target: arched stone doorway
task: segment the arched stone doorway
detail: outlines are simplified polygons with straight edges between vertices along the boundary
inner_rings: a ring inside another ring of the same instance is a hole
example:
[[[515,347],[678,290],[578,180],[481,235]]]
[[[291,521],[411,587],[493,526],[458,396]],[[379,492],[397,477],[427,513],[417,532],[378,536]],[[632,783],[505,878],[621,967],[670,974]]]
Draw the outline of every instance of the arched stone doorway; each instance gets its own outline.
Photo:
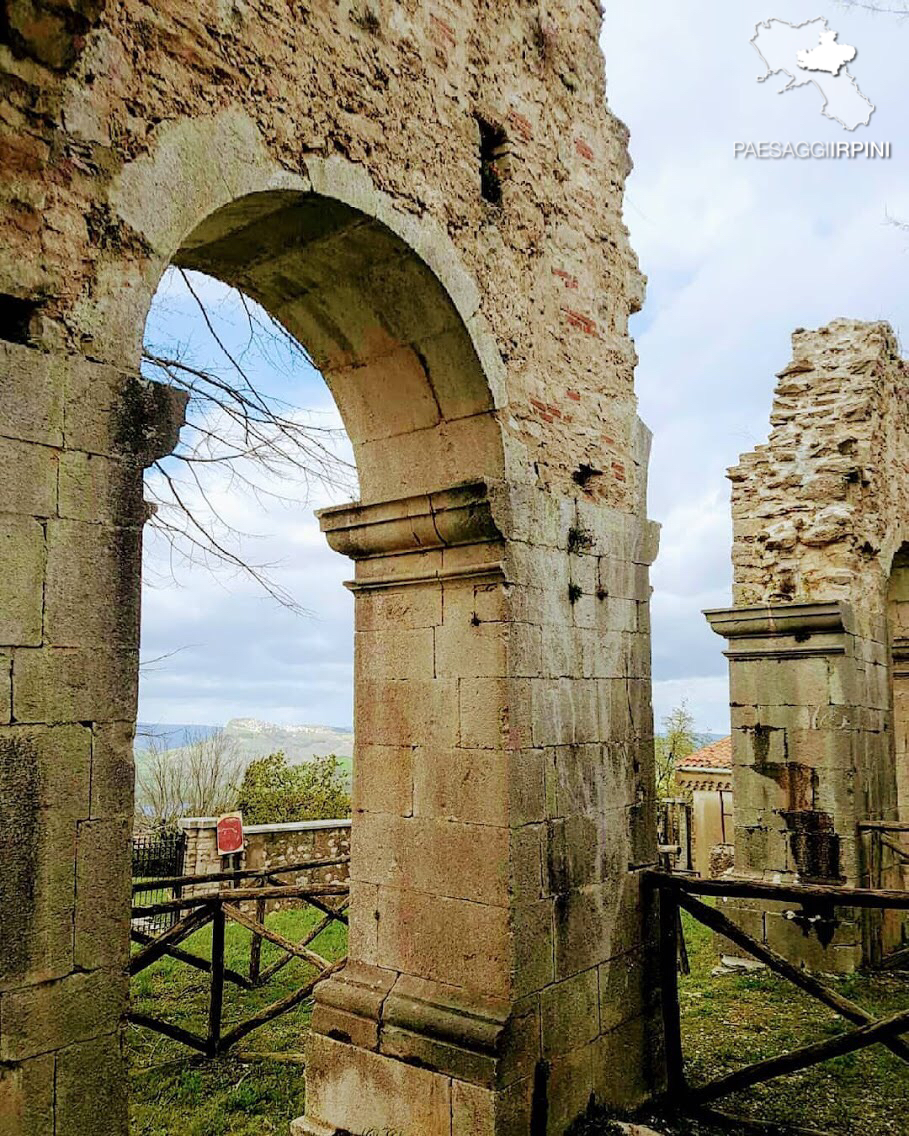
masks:
[[[0,436],[11,493],[0,578],[6,618],[0,643],[0,767],[18,856],[3,862],[3,894],[20,904],[1,936],[0,1063],[14,1133],[85,1131],[103,1111],[109,1133],[126,1132],[117,1032],[125,1001],[131,736],[135,712],[142,465],[173,447],[180,399],[138,379],[143,318],[167,263],[199,268],[249,292],[311,350],[335,395],[356,452],[363,501],[321,517],[330,543],[356,560],[358,776],[352,872],[351,965],[319,991],[307,1076],[306,1134],[390,1129],[411,1136],[562,1132],[591,1099],[633,1104],[661,1078],[638,870],[655,861],[648,602],[656,533],[645,517],[647,433],[635,416],[627,316],[639,304],[640,282],[620,217],[626,135],[603,109],[597,14],[566,14],[556,56],[575,78],[531,69],[513,43],[540,51],[521,4],[503,41],[502,11],[439,22],[392,3],[382,39],[346,5],[299,31],[323,70],[303,83],[300,44],[287,56],[259,11],[216,12],[188,55],[141,20],[97,24],[40,83],[58,100],[44,127],[67,159],[45,191],[55,210],[24,238],[13,221],[42,190],[42,168],[24,162],[0,282],[7,296],[0,359]],[[402,80],[382,114],[407,114],[410,132],[381,138],[347,110],[349,77],[376,92],[370,51],[400,74],[415,39],[438,59],[443,35],[447,86],[426,73]],[[503,90],[490,96],[507,128],[516,175],[495,203],[483,200],[482,149],[472,92],[488,42]],[[217,113],[198,94],[196,74],[207,49],[223,56],[226,21],[255,22],[258,48],[246,70],[266,84],[256,97],[221,73]],[[268,42],[280,58],[281,96],[261,60]],[[147,96],[145,133],[134,133],[137,89]]]

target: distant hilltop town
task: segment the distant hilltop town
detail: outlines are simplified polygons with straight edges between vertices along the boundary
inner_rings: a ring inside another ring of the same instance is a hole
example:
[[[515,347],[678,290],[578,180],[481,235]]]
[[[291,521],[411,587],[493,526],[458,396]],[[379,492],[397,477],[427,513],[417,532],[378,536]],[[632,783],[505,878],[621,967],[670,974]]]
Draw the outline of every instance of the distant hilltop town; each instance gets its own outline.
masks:
[[[282,750],[290,762],[298,762],[333,754],[343,759],[351,759],[353,752],[353,729],[308,724],[284,726],[252,718],[233,718],[222,729],[233,741],[239,756],[248,760]],[[139,756],[153,744],[169,749],[180,749],[199,736],[209,736],[220,727],[210,725],[140,723],[137,728],[136,749]]]

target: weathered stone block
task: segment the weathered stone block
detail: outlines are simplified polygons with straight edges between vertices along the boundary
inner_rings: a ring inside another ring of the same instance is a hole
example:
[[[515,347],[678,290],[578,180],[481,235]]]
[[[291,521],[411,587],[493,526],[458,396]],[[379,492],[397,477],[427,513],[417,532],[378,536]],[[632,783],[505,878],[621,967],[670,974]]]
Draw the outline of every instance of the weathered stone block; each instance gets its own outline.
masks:
[[[541,993],[542,1050],[544,1059],[548,1060],[586,1044],[599,1035],[600,1031],[598,978],[596,969],[591,969],[548,987]]]
[[[591,1043],[558,1056],[549,1063],[547,1083],[547,1121],[545,1131],[548,1136],[564,1136],[565,1132],[587,1109],[594,1091],[595,1077],[595,1062],[599,1056],[597,1045]]]
[[[144,519],[142,469],[136,461],[112,459],[100,455],[70,450],[61,452],[59,460],[59,517],[77,521],[140,526]]]
[[[34,650],[20,650],[15,653],[13,669],[14,683],[13,712],[17,721],[24,723],[41,723],[103,721],[134,721],[136,713],[138,650],[95,648],[46,648]]]
[[[20,1064],[0,1065],[0,1125],[5,1136],[46,1136],[54,1131],[54,1056],[38,1057]]]
[[[48,557],[45,594],[45,632],[48,643],[55,647],[132,646],[138,643],[141,557],[141,531],[137,528],[121,528],[63,520],[47,521]]]
[[[504,681],[465,678],[458,682],[459,696],[460,746],[469,749],[490,749],[509,748],[514,723],[510,712],[513,689],[512,685]]]
[[[427,895],[402,889],[379,887],[376,905],[378,929],[377,962],[381,966],[497,997],[508,997],[511,942],[508,909],[457,899]]]
[[[519,997],[543,989],[556,979],[553,948],[556,900],[545,898],[537,902],[520,904],[513,909],[513,952],[514,996]]]
[[[371,361],[348,368],[334,368],[326,373],[326,380],[337,402],[345,408],[345,425],[351,437],[363,443],[386,439],[437,426],[440,419],[439,408],[427,383],[427,375],[416,352],[409,346],[401,345]],[[394,382],[393,394],[389,387],[392,377]]]
[[[118,1030],[86,1042],[65,1048],[57,1055],[56,1087],[55,1136],[83,1136],[97,1127],[101,1116],[107,1131],[119,1131],[128,1125],[127,1063],[122,1052],[120,1031]]]
[[[6,805],[0,837],[0,896],[4,901],[4,916],[0,923],[0,988],[14,987],[24,981],[39,982],[60,978],[73,968],[73,916],[75,901],[75,869],[76,823],[68,801],[59,801],[53,809],[39,807],[47,791],[40,781],[49,764],[35,747],[4,740],[0,758],[0,785]],[[84,805],[85,788],[81,794]]]
[[[11,722],[12,706],[12,655],[0,652],[0,725]]]
[[[59,452],[53,448],[7,438],[0,437],[0,499],[3,503],[3,512],[38,517],[46,517],[55,514],[57,507],[57,480]]]
[[[402,816],[410,816],[415,812],[425,811],[416,808],[415,766],[419,766],[427,759],[423,756],[429,751],[414,747],[365,744],[357,744],[353,766],[352,804],[355,811],[366,810]]]
[[[533,683],[533,705],[532,736],[534,746],[547,746],[590,743],[599,741],[601,736],[597,682],[575,679],[539,680]]]
[[[560,894],[554,898],[554,937],[556,976],[560,979],[596,966],[603,961],[631,950],[641,937],[641,912],[637,879],[629,874],[622,878],[617,891],[615,885],[598,884]]]
[[[69,362],[64,374],[66,441],[68,448],[94,454],[128,457],[146,465],[170,453],[176,445],[188,394],[172,386],[150,381],[116,368],[74,357]]]
[[[400,746],[424,745],[428,743],[452,746],[458,745],[457,681],[453,680],[390,682],[374,682],[361,677],[355,709],[355,733],[360,743]]]
[[[389,628],[411,629],[436,626],[442,622],[442,590],[437,583],[433,582],[425,585],[396,588],[391,587],[358,593],[355,603],[355,628],[357,632],[380,631]]]
[[[127,980],[123,971],[97,971],[69,975],[57,981],[5,992],[0,997],[3,1031],[0,1035],[0,1060],[19,1061],[118,1031],[121,1013],[127,997]]]
[[[327,1131],[347,1129],[354,1124],[359,1131],[393,1132],[402,1136],[451,1136],[451,1082],[449,1078],[364,1049],[348,1046],[318,1034],[310,1034],[306,1050],[308,1077],[306,1122],[331,1126]]]
[[[112,818],[132,817],[134,808],[134,789],[135,771],[133,755],[133,745],[135,730],[133,722],[114,722],[94,725],[92,734],[90,817],[95,818]]]
[[[648,959],[644,949],[636,949],[601,964],[598,969],[599,979],[600,1028],[605,1032],[610,1031],[631,1018],[641,1016],[647,1007],[654,1007],[658,996],[654,980],[653,966],[648,966]]]
[[[431,679],[443,673],[434,670],[434,655],[433,628],[411,629],[392,628],[382,631],[357,632],[355,638],[355,653],[357,672],[368,676],[371,682],[384,682]]]
[[[624,813],[619,809],[592,815],[570,815],[547,822],[546,864],[545,883],[548,894],[557,894],[599,883],[618,874],[629,863],[630,851],[624,825]]]
[[[37,646],[42,642],[44,590],[44,575],[46,558],[45,533],[42,525],[37,520],[7,516],[0,520],[0,555],[5,569],[0,575],[0,646]]]
[[[510,859],[509,854],[509,831],[504,828],[423,817],[403,818],[385,814],[363,813],[352,832],[352,878],[364,882],[416,890],[430,894],[488,904],[506,904],[508,895]]]
[[[594,1042],[592,1063],[595,1091],[598,1099],[612,1102],[615,1108],[634,1110],[660,1090],[665,1076],[663,1060],[662,1040],[657,1031],[656,1018],[635,1017],[608,1032]],[[637,1055],[635,1060],[629,1060],[631,1054]]]
[[[504,623],[477,623],[467,620],[460,624],[446,617],[445,623],[435,631],[436,643],[435,656],[436,674],[442,677],[496,677],[506,674],[506,661],[512,625]]]
[[[443,750],[428,746],[414,751],[413,770],[413,805],[415,815],[454,819],[499,825],[507,824],[509,815],[507,794],[509,757],[504,750],[468,749],[458,748]]]
[[[78,825],[76,863],[76,903],[74,927],[74,955],[76,965],[87,970],[125,965],[129,946],[129,921],[131,894],[130,821],[125,818],[114,820],[87,820]]]
[[[4,377],[0,400],[0,435],[25,441],[54,446],[62,446],[63,406],[63,376],[68,360],[38,350],[2,340],[0,344],[0,372]]]
[[[486,581],[464,580],[442,581],[442,594],[444,601],[445,622],[460,626],[478,619],[482,623],[506,621],[514,616],[512,609],[512,599],[507,595],[503,581],[494,579]]]

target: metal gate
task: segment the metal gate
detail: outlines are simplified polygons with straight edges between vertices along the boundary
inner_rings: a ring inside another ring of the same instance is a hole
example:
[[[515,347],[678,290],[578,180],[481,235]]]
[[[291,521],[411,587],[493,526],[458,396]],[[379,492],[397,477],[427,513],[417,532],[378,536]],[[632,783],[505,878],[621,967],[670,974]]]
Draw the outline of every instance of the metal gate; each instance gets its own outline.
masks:
[[[184,860],[186,844],[186,837],[184,832],[161,832],[133,837],[132,846],[132,874],[134,886],[133,905],[148,905],[167,900],[180,898],[182,888],[178,887],[162,887],[154,881],[160,878],[180,876],[184,873]],[[179,909],[142,916],[133,920],[133,928],[150,934],[156,934],[175,924],[179,917]],[[135,886],[144,880],[149,880],[149,887]]]

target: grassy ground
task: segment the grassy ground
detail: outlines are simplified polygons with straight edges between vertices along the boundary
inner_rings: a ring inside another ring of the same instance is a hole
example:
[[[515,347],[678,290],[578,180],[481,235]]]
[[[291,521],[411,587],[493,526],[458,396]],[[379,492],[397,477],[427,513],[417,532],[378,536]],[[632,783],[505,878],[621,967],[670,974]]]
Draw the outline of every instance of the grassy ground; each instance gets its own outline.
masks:
[[[685,915],[685,935],[690,954],[691,974],[679,982],[687,1076],[696,1085],[748,1064],[812,1042],[825,1040],[851,1027],[829,1009],[768,971],[714,977],[710,974],[718,960],[714,935]],[[854,1136],[907,1136],[909,1132],[909,1066],[879,1045],[767,1083],[718,1103],[718,1107],[757,1119],[787,1123]],[[830,979],[838,990],[880,1017],[909,1006],[909,975],[894,973]]]
[[[186,1048],[141,1028],[130,1027],[128,1034],[132,1073],[132,1135],[137,1136],[258,1136],[287,1132],[288,1121],[303,1112],[303,1070],[292,1065],[224,1059],[211,1062],[188,1057]],[[688,1077],[696,1085],[738,1067],[841,1032],[847,1026],[835,1014],[770,973],[711,976],[719,958],[710,932],[684,917],[692,974],[681,980],[680,993]],[[849,1136],[909,1136],[909,1067],[878,1045],[721,1101],[721,1108],[758,1119],[795,1124]],[[205,975],[165,958],[133,980],[133,1006],[199,1033],[206,1032],[208,979]],[[909,975],[854,976],[837,982],[838,989],[876,1014],[886,1014],[909,1005]],[[294,961],[261,991],[245,992],[226,985],[225,1020],[226,1027],[299,986],[313,971],[304,963]],[[302,1007],[261,1028],[239,1044],[243,1050],[301,1052],[310,1009]],[[317,916],[289,910],[269,917],[268,923],[289,938],[301,938]],[[248,962],[249,933],[228,923],[227,964],[243,973]],[[315,941],[315,950],[334,960],[346,950],[344,929],[334,924]],[[714,1136],[709,1128],[679,1121],[661,1126],[668,1136]],[[579,1129],[578,1136],[602,1136],[610,1130],[605,1120],[591,1120]],[[188,940],[188,949],[207,954],[210,927]],[[279,955],[278,949],[264,943],[263,966]]]
[[[242,1062],[230,1057],[211,1061],[193,1057],[186,1047],[144,1028],[128,1026],[127,1038],[131,1072],[131,1131],[134,1136],[263,1136],[268,1133],[287,1133],[290,1120],[303,1113],[303,1068],[270,1062]],[[204,1036],[207,1029],[209,976],[167,957],[137,975],[131,982],[132,1007]],[[226,982],[223,1020],[225,1029],[301,986],[315,972],[307,963],[294,959],[262,989],[248,992]],[[237,1043],[241,1051],[301,1053],[311,1011],[306,1004],[282,1015]],[[280,911],[268,916],[267,924],[289,939],[300,940],[321,917],[309,909]],[[225,944],[225,966],[247,974],[251,933],[228,921]],[[334,922],[311,944],[314,950],[333,961],[346,953],[346,929]],[[209,957],[212,930],[209,924],[181,945],[187,950]],[[279,949],[266,942],[262,950],[262,968],[282,955]]]

